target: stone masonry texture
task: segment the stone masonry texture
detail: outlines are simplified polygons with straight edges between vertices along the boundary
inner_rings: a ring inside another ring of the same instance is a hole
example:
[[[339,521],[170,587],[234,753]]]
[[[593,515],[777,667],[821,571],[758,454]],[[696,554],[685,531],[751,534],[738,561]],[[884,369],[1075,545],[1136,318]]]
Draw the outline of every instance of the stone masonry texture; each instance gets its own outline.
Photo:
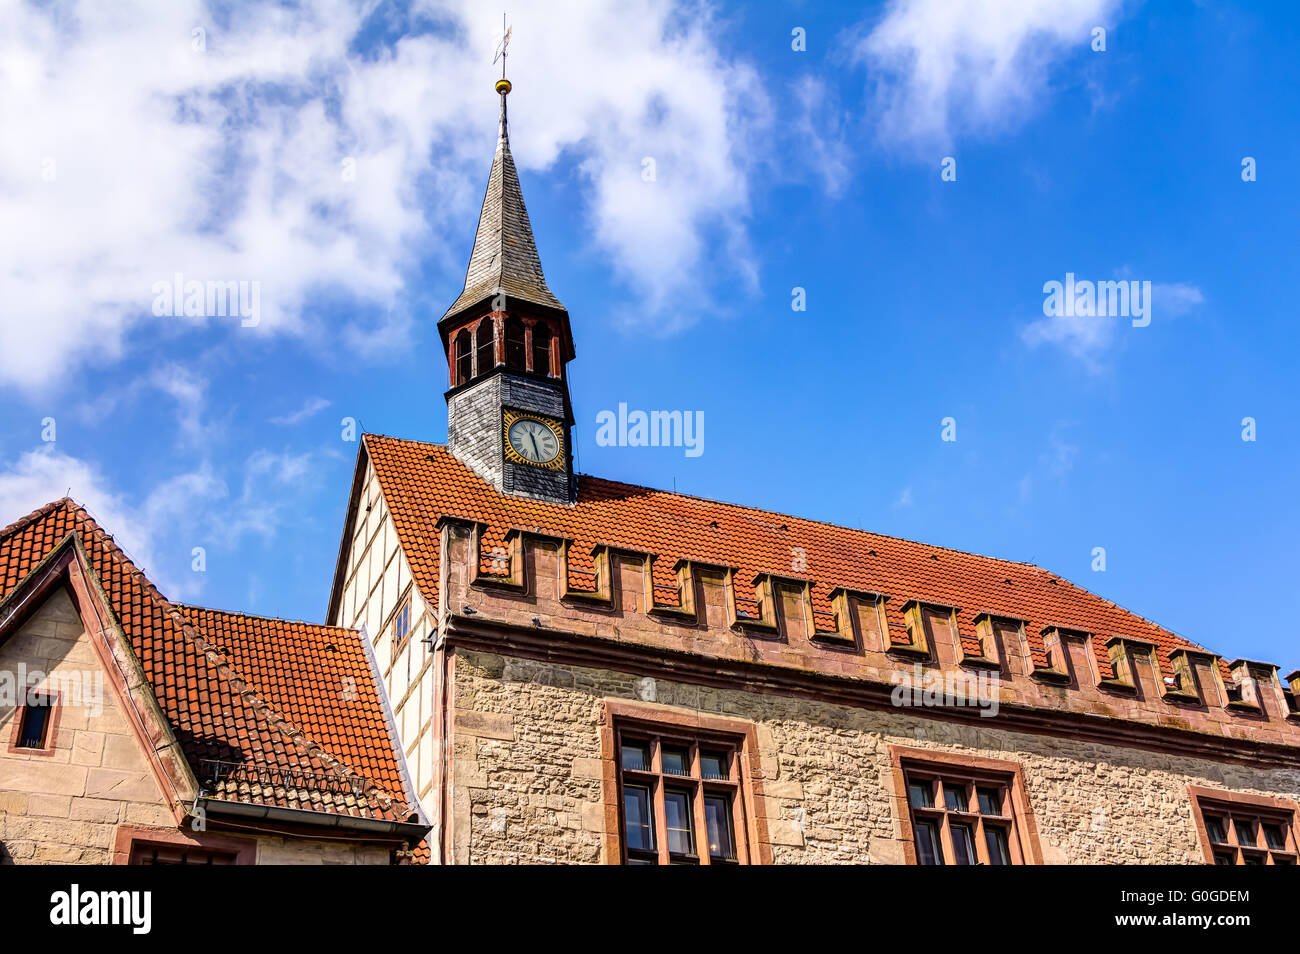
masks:
[[[1021,765],[1045,863],[1054,864],[1121,863],[1202,864],[1188,784],[1295,799],[1300,793],[1300,772],[1288,769],[1262,769],[1000,729],[994,716],[986,727],[955,724],[898,711],[859,709],[773,694],[707,688],[605,670],[554,664],[458,649],[455,664],[455,745],[452,789],[455,861],[478,863],[598,863],[602,858],[600,707],[605,698],[635,700],[749,721],[756,727],[774,863],[902,863],[899,821],[894,815],[890,744],[1010,761]]]

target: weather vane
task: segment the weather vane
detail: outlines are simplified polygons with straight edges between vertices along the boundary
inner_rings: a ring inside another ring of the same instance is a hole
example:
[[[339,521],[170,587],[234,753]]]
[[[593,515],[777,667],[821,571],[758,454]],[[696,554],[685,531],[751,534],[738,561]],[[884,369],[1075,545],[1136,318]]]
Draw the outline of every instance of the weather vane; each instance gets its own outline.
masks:
[[[494,64],[500,59],[502,66],[502,79],[505,80],[506,76],[506,60],[508,53],[508,45],[510,41],[512,32],[512,27],[508,27],[506,23],[506,14],[503,12],[503,28],[500,40],[496,49],[493,62]]]

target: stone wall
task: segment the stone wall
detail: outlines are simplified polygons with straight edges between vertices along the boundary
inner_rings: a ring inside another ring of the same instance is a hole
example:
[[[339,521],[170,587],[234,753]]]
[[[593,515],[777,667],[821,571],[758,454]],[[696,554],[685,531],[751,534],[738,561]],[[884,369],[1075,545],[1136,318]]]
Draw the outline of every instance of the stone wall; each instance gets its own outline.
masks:
[[[52,755],[8,751],[17,710],[7,699],[0,700],[0,841],[10,862],[109,863],[117,824],[175,827],[175,822],[122,711],[101,675],[95,705],[61,705]],[[20,664],[59,679],[74,677],[91,687],[102,670],[69,595],[61,588],[11,637],[0,646],[0,672],[17,673]]]
[[[589,669],[458,649],[455,658],[454,760],[451,780],[453,860],[472,863],[599,862],[605,823],[601,807],[601,703],[604,698],[631,699],[752,721],[756,729],[773,858],[776,863],[899,862],[903,861],[888,745],[896,744],[1021,763],[1046,863],[1202,863],[1187,784],[1295,799],[1300,796],[1300,770],[1256,768],[1001,729],[991,717],[988,727],[953,724],[900,711],[858,709],[774,694],[707,688],[599,669]]]
[[[163,842],[177,833],[177,823],[113,692],[102,676],[101,664],[67,591],[58,588],[17,632],[0,644],[0,672],[10,679],[20,672],[45,674],[36,689],[67,685],[70,677],[92,690],[76,705],[66,693],[54,728],[53,749],[49,754],[10,749],[18,707],[0,696],[0,864],[58,863],[65,864],[112,864],[120,828],[129,828],[139,837],[149,837],[152,828]],[[383,845],[261,836],[245,841],[256,844],[255,861],[260,864],[389,864],[391,848]]]

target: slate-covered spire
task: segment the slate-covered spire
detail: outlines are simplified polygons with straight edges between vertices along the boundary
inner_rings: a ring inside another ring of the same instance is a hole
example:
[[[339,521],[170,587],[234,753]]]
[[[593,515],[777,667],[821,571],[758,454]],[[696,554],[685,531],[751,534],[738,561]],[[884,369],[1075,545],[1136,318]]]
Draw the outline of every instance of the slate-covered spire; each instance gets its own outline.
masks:
[[[509,147],[507,117],[507,97],[511,89],[511,83],[504,78],[495,84],[500,97],[500,121],[498,141],[463,290],[445,314],[443,320],[492,298],[500,292],[519,301],[563,311],[564,307],[547,287],[513,159]]]

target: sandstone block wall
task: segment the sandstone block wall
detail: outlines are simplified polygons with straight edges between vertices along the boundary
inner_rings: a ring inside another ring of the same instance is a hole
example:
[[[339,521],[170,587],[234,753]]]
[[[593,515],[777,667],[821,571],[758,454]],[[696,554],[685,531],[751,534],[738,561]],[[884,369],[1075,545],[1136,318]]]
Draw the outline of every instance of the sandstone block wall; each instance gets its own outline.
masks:
[[[992,717],[987,727],[947,723],[908,712],[858,709],[772,694],[708,688],[600,669],[562,665],[457,649],[454,664],[455,696],[451,823],[454,861],[476,863],[599,863],[605,822],[601,808],[601,703],[604,698],[632,699],[754,722],[758,742],[773,860],[777,863],[902,863],[903,854],[894,807],[890,743],[1021,763],[1045,863],[1202,863],[1187,784],[1296,799],[1300,796],[1300,770],[1263,769],[1001,729]]]
[[[109,863],[117,824],[175,827],[174,820],[125,717],[106,683],[101,682],[98,713],[91,706],[62,705],[53,755],[8,751],[17,709],[0,700],[0,836],[5,862]],[[89,685],[101,667],[69,596],[60,589],[0,649],[0,671],[16,673],[20,666],[58,676],[75,675]]]

